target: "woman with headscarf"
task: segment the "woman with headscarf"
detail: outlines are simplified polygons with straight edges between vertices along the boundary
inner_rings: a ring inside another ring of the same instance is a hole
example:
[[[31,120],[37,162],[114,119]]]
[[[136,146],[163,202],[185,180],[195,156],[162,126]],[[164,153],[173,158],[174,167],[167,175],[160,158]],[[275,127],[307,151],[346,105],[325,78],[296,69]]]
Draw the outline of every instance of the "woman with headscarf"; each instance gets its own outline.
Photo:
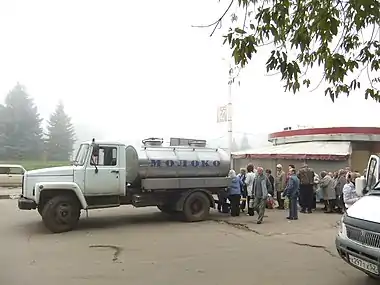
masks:
[[[231,178],[231,183],[229,187],[228,188],[228,198],[230,201],[231,212],[231,216],[239,216],[240,212],[240,201],[243,187],[243,183],[239,177],[238,178],[235,171],[231,169],[229,173],[228,177]]]

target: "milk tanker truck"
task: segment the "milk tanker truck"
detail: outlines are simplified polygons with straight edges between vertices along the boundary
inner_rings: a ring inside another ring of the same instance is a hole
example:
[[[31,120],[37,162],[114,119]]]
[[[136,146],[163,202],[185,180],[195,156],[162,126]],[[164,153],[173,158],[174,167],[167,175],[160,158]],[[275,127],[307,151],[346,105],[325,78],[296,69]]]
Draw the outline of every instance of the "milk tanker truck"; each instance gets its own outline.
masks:
[[[212,195],[227,188],[230,182],[227,176],[230,165],[230,157],[224,150],[206,147],[205,142],[193,141],[187,146],[163,146],[163,139],[152,138],[143,140],[140,148],[113,142],[93,142],[82,143],[71,166],[54,167],[35,170],[25,172],[22,182],[22,192],[18,202],[19,209],[24,210],[37,209],[42,218],[44,224],[53,234],[72,230],[77,226],[82,210],[116,207],[123,205],[132,205],[136,207],[156,206],[163,212],[170,214],[179,214],[186,221],[190,222],[201,221],[207,219],[211,208],[215,207],[215,201]]]

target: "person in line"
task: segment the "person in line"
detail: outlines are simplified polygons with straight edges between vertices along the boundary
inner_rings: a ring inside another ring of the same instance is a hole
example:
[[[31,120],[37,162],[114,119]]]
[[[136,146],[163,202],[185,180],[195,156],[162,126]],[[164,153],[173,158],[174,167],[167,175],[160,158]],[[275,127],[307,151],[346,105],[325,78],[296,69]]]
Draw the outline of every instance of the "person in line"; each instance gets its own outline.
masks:
[[[320,186],[324,197],[324,201],[327,201],[325,205],[326,205],[327,209],[326,209],[325,213],[333,213],[335,207],[335,203],[336,197],[334,180],[326,171],[322,171],[320,175],[321,179],[320,180]]]
[[[231,169],[229,173],[228,177],[232,179],[231,184],[228,188],[228,198],[230,201],[231,212],[231,216],[239,216],[240,214],[240,202],[243,185],[243,183],[239,177],[238,178],[235,171]]]
[[[220,213],[229,213],[229,203],[228,205],[227,200],[228,192],[227,194],[228,188],[226,192],[226,190],[219,190],[217,194],[218,198],[218,201],[217,208]]]
[[[285,173],[282,169],[282,165],[281,164],[277,164],[276,168],[277,172],[276,173],[275,184],[275,188],[277,199],[278,205],[277,209],[284,209],[284,200],[282,196],[282,194],[285,188],[286,184],[286,177]]]
[[[342,169],[341,168],[338,172],[338,176],[335,187],[336,197],[336,203],[337,209],[335,210],[339,213],[343,213],[344,208],[343,193],[343,188],[346,183],[346,174],[347,174],[346,170]]]
[[[290,177],[290,173],[289,175],[291,169],[296,169],[295,166],[296,165],[290,164],[288,166],[288,171],[286,175],[286,183],[285,184],[286,186]]]
[[[316,173],[314,173],[313,194],[313,210],[316,210],[317,206],[317,191],[319,187],[319,175]]]
[[[243,184],[242,195],[240,207],[241,211],[242,212],[244,213],[245,208],[246,208],[247,192],[247,186],[245,182],[246,178],[246,170],[245,168],[241,168],[239,173],[238,176],[241,180]]]
[[[257,174],[255,177],[253,185],[253,189],[254,209],[258,214],[258,217],[257,224],[261,224],[263,221],[265,211],[267,202],[268,192],[272,190],[270,189],[271,185],[268,179],[264,174],[264,170],[262,167],[258,167],[257,170]]]
[[[304,164],[304,166],[300,168],[297,175],[300,181],[300,192],[299,194],[301,210],[300,212],[305,213],[312,213],[313,203],[313,197],[314,191],[313,193],[314,177],[314,171],[310,168],[309,168],[307,164]]]
[[[271,185],[271,189],[269,193],[270,194],[270,198],[268,194],[268,196],[266,208],[271,209],[273,209],[275,205],[274,198],[274,178],[272,174],[270,169],[266,169],[265,172],[268,179]]]
[[[352,206],[355,202],[359,200],[360,198],[357,194],[355,188],[355,179],[360,176],[360,175],[361,174],[348,172],[346,176],[346,183],[343,188],[343,199],[346,210],[347,209]]]
[[[272,174],[271,175],[271,171],[270,169],[266,169],[266,175],[270,182],[271,186],[271,191],[268,193],[272,195],[273,198],[274,196],[274,178]]]
[[[246,169],[247,169],[246,179],[245,181],[247,188],[247,196],[248,214],[250,216],[254,216],[253,201],[250,200],[252,200],[253,190],[253,185],[256,174],[254,171],[254,167],[253,164],[248,164]]]
[[[284,191],[284,196],[288,197],[289,201],[289,215],[286,219],[293,220],[297,220],[298,218],[298,202],[297,204],[298,198],[300,182],[299,179],[296,174],[296,170],[295,169],[291,169],[289,170],[290,176],[287,185]]]

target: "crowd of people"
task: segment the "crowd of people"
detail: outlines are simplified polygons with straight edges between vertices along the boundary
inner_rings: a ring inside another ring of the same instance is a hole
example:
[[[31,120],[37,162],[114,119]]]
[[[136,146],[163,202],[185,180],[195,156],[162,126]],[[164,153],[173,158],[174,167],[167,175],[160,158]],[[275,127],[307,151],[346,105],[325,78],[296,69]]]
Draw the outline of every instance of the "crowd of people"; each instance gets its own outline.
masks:
[[[252,164],[248,164],[246,168],[240,169],[240,173],[236,174],[235,170],[229,170],[229,178],[231,178],[231,184],[227,191],[219,193],[218,211],[225,213],[229,213],[233,216],[238,216],[246,211],[249,216],[254,216],[255,212],[258,214],[257,224],[262,224],[266,208],[273,208],[276,200],[278,205],[276,208],[281,210],[288,208],[289,212],[287,219],[292,220],[297,220],[299,207],[301,213],[312,213],[317,207],[317,201],[323,201],[324,205],[323,211],[326,213],[342,213],[349,207],[359,199],[355,190],[355,179],[361,175],[347,168],[332,172],[323,171],[318,175],[305,163],[298,171],[294,165],[290,164],[285,172],[281,164],[276,165],[276,172],[273,176],[270,169],[265,170],[261,167],[256,167]]]

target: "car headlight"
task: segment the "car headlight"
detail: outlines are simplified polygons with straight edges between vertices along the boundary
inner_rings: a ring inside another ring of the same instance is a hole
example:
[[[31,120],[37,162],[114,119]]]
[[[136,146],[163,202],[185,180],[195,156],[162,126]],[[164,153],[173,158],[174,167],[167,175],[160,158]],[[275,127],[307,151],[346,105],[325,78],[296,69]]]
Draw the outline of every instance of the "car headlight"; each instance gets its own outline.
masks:
[[[344,221],[343,223],[343,218],[342,216],[339,226],[339,234],[345,236],[346,236],[346,227]]]

